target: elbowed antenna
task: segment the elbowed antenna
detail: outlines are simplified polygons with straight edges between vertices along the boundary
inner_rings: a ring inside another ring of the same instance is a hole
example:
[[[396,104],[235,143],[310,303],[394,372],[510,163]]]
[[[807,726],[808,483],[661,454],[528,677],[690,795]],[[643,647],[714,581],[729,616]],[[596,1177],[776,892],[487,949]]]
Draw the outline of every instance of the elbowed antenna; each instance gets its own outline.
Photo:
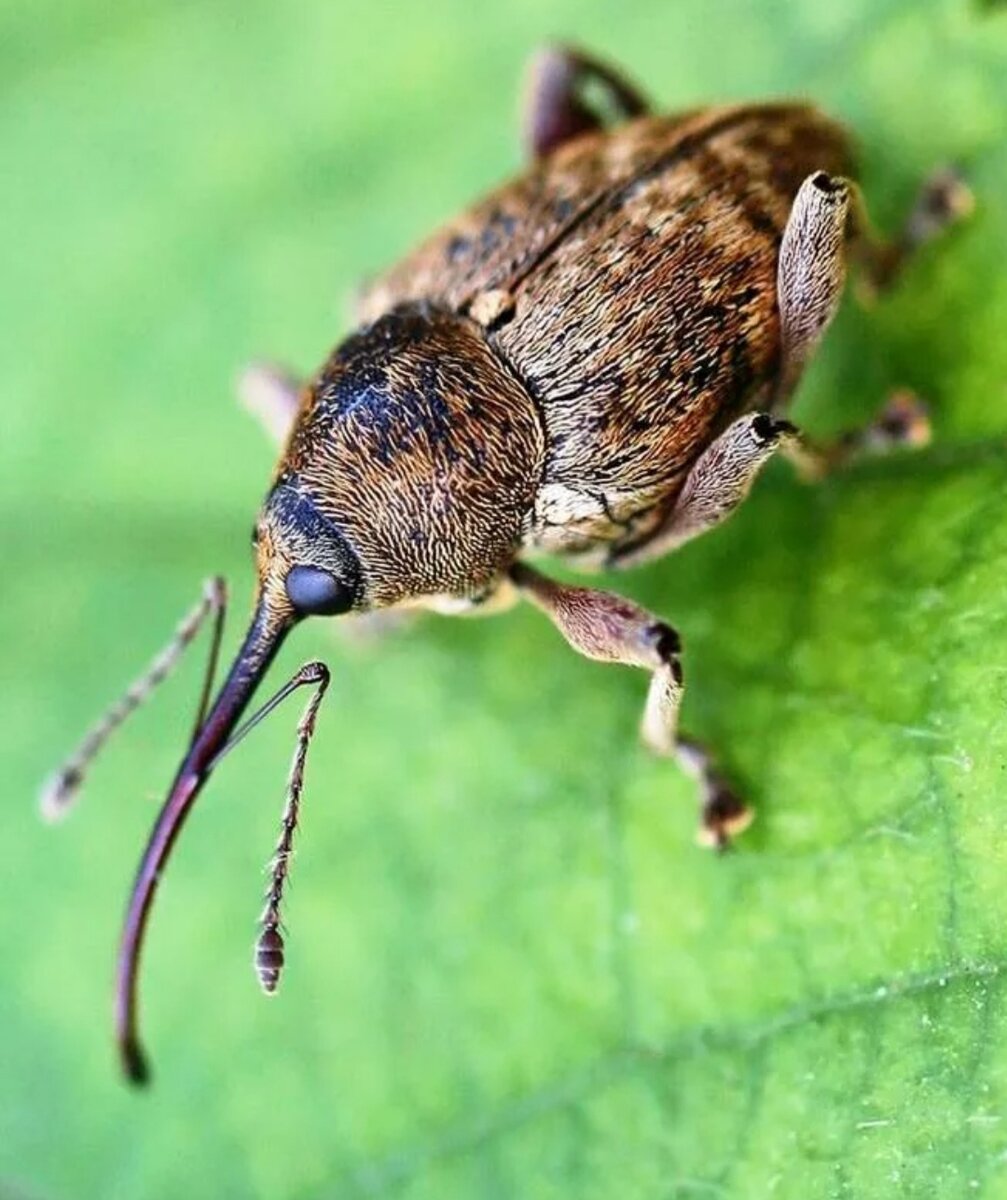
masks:
[[[50,820],[62,815],[74,800],[90,764],[111,735],[171,672],[208,617],[214,616],[213,633],[192,736],[186,753],[156,821],[139,866],[129,900],[120,943],[115,996],[116,1037],[123,1069],[132,1083],[143,1084],[150,1074],[137,1031],[138,975],[146,925],[158,882],[174,843],[201,788],[219,761],[290,694],[304,686],[316,687],[302,717],[288,783],[280,838],[274,855],[271,878],[256,945],[255,966],[264,991],[274,992],[284,963],[284,947],[280,927],[280,912],[299,811],[306,758],[319,706],[330,681],[328,667],[317,661],[307,663],[239,728],[239,720],[290,628],[305,614],[332,610],[331,590],[319,592],[319,570],[297,566],[287,574],[287,597],[300,596],[299,607],[271,604],[260,593],[246,637],[212,706],[208,708],[220,650],[227,596],[223,579],[207,580],[200,603],[183,619],[169,644],[153,659],[147,670],[90,730],[80,745],[42,788],[42,810]],[[303,599],[308,587],[310,604]]]
[[[309,663],[299,674],[309,676],[302,680],[295,676],[288,686],[289,690],[303,682],[318,682],[317,690],[309,701],[298,727],[298,738],[289,776],[280,836],[272,859],[270,884],[265,895],[265,905],[260,918],[260,934],[255,947],[254,965],[263,991],[270,996],[275,993],[285,961],[285,950],[280,915],[285,885],[289,874],[290,861],[293,851],[293,838],[298,823],[307,751],[314,731],[317,712],[329,682],[329,673],[322,663]]]
[[[201,788],[218,762],[264,717],[297,687],[317,683],[322,694],[328,682],[328,671],[322,663],[307,663],[289,682],[240,728],[235,727],[296,617],[290,612],[273,613],[260,597],[244,641],[208,715],[197,730],[156,821],[138,869],[128,906],[119,949],[115,1012],[116,1034],[122,1065],[131,1082],[141,1084],[150,1076],[137,1031],[137,984],[144,934],[159,879],[172,847]],[[303,736],[299,741],[298,755],[303,767]],[[320,693],[311,703],[312,718],[320,697]]]
[[[170,675],[210,614],[215,617],[211,645],[193,737],[203,722],[217,662],[227,597],[226,585],[221,577],[213,577],[205,582],[201,599],[181,622],[168,645],[156,655],[146,670],[102,716],[87,733],[77,748],[45,782],[40,792],[40,806],[43,817],[51,822],[61,819],[76,801],[90,765],[112,735],[150,696],[160,683]]]

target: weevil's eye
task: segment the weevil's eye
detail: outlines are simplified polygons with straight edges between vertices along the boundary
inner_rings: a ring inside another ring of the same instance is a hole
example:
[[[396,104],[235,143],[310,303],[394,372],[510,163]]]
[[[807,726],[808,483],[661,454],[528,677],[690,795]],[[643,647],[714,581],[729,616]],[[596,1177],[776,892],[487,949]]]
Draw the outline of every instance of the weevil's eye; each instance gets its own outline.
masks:
[[[349,610],[353,603],[353,592],[330,573],[314,566],[299,565],[292,568],[286,576],[285,586],[290,601],[299,615],[338,615]]]

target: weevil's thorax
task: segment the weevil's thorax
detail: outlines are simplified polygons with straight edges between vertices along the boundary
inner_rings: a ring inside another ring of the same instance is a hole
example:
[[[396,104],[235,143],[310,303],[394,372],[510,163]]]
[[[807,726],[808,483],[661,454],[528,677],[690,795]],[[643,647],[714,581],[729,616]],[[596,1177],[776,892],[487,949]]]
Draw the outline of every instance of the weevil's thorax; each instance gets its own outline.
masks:
[[[400,306],[348,338],[332,355],[307,393],[282,459],[261,522],[270,555],[282,560],[341,565],[350,555],[359,573],[355,608],[383,607],[433,596],[471,597],[485,592],[510,562],[533,504],[542,471],[544,444],[540,420],[530,396],[490,349],[480,328],[473,321],[421,304]],[[277,574],[271,559],[265,563],[260,545],[260,573]]]

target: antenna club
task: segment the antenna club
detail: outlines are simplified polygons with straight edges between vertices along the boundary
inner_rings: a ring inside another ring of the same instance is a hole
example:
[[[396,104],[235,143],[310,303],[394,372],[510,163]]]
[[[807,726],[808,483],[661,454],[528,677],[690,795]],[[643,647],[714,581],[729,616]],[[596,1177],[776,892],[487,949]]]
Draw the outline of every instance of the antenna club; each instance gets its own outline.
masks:
[[[254,963],[260,984],[265,994],[272,996],[276,991],[285,959],[283,938],[276,925],[268,925],[262,932],[256,943],[254,959]]]
[[[83,772],[78,767],[70,766],[53,773],[44,783],[39,794],[39,806],[42,818],[48,823],[54,823],[62,819],[75,800],[84,778]]]
[[[180,623],[168,644],[151,661],[146,670],[102,716],[89,731],[76,749],[44,783],[39,794],[41,817],[50,824],[61,819],[76,800],[90,765],[114,733],[150,696],[172,672],[208,617],[217,613],[217,618],[197,727],[201,722],[212,681],[222,627],[221,622],[227,599],[227,587],[222,577],[216,576],[205,581],[201,599]]]
[[[205,579],[202,599],[202,603],[207,613],[218,612],[226,609],[229,599],[229,589],[226,581],[223,576],[217,575]]]

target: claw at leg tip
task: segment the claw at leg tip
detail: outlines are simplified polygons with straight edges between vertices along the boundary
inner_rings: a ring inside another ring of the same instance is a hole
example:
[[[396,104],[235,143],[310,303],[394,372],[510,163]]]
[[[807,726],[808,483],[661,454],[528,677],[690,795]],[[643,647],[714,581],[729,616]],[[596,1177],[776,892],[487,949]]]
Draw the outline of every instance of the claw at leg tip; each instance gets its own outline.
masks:
[[[55,773],[44,782],[39,794],[39,807],[42,818],[48,823],[54,823],[63,818],[75,799],[82,781],[80,773],[71,769],[65,769]]]
[[[910,389],[900,389],[893,394],[885,406],[878,423],[877,434],[880,443],[915,449],[925,448],[932,439],[932,427],[928,408],[924,401]]]
[[[730,848],[734,837],[740,834],[750,826],[755,816],[755,810],[744,804],[732,795],[726,795],[722,793],[714,798],[704,806],[700,827],[697,831],[697,842],[700,846],[722,852]]]

